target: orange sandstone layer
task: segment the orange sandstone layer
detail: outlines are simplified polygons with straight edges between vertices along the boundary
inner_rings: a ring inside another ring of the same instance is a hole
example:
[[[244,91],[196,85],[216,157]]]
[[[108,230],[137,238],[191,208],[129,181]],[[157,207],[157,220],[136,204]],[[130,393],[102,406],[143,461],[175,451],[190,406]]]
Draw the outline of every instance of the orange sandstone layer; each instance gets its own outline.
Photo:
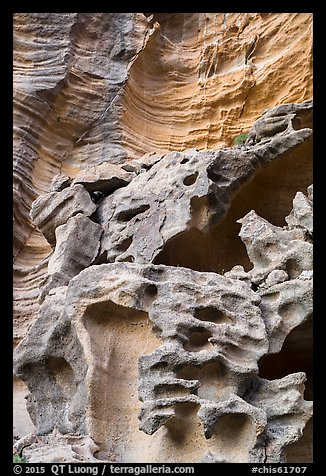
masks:
[[[132,157],[150,151],[161,151],[182,150],[194,147],[201,149],[232,146],[234,137],[250,130],[253,123],[262,113],[264,109],[290,102],[300,102],[312,97],[312,15],[300,13],[282,14],[190,13],[172,14],[154,14],[154,31],[145,47],[131,67],[123,98],[124,114],[122,119],[123,135],[123,145]]]
[[[22,338],[38,311],[37,297],[46,270],[51,248],[29,218],[31,205],[38,195],[48,191],[53,176],[60,172],[74,177],[83,166],[105,162],[120,163],[152,151],[163,152],[191,148],[207,149],[231,146],[236,136],[249,130],[264,109],[290,102],[301,102],[312,97],[312,15],[305,13],[250,14],[204,13],[153,14],[131,13],[18,13],[14,20],[14,246],[14,335],[16,342]]]

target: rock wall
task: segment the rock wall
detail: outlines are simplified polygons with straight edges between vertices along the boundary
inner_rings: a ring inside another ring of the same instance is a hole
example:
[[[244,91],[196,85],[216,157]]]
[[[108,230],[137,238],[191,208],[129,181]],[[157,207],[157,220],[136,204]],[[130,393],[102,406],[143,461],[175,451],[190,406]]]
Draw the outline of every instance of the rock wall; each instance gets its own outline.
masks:
[[[249,130],[264,109],[291,102],[301,102],[312,97],[312,14],[249,14],[197,13],[165,14],[117,13],[113,14],[87,13],[17,13],[14,18],[14,307],[14,331],[16,344],[23,336],[39,310],[37,299],[39,286],[44,278],[51,249],[29,217],[30,206],[38,195],[49,191],[51,180],[59,171],[74,177],[84,165],[107,163],[122,163],[152,152],[182,151],[193,147],[203,150],[231,146],[236,136]]]
[[[312,157],[311,14],[150,14],[120,13],[116,14],[15,14],[14,180],[15,244],[15,308],[14,325],[15,375],[28,386],[27,409],[36,434],[19,441],[15,448],[32,462],[43,461],[189,462],[306,462],[311,460],[312,371],[311,356],[312,288]],[[233,139],[242,132],[250,133],[244,143],[233,147]]]

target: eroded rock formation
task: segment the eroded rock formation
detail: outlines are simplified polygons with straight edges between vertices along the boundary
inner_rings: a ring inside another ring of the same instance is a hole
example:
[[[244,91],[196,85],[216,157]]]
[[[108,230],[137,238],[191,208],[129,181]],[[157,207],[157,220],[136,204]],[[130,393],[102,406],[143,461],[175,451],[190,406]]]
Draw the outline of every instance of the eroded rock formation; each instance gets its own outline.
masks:
[[[39,310],[38,291],[46,275],[51,248],[29,216],[31,204],[38,196],[50,192],[52,178],[59,173],[74,178],[85,166],[96,165],[96,174],[101,174],[99,164],[115,163],[133,167],[133,160],[154,152],[158,154],[195,148],[201,151],[232,146],[235,136],[249,131],[264,109],[287,103],[299,103],[312,98],[312,15],[305,13],[70,13],[15,13],[14,18],[14,330],[15,345],[23,338]],[[275,199],[275,188],[283,196],[282,188],[303,192],[311,182],[302,183],[303,171],[298,169],[304,165],[297,155],[296,166],[284,159],[281,173],[273,172],[262,189],[259,200],[250,208],[273,215],[267,202]],[[242,260],[247,260],[244,247],[236,237],[223,248],[224,232],[221,228],[219,269],[229,270],[235,263],[227,262],[232,255],[242,253]],[[286,210],[278,203],[274,210],[282,219],[291,211],[293,195],[289,200],[282,200]],[[231,208],[226,233],[237,237],[237,225],[233,225],[247,210],[233,219]],[[120,173],[110,186],[130,180]],[[173,259],[174,248],[166,250],[163,259]],[[190,240],[196,243],[202,239],[193,232]],[[239,203],[234,204],[235,209],[245,205],[242,197]],[[185,253],[180,265],[188,259]],[[207,237],[207,249],[211,248]]]
[[[311,172],[312,100],[298,104],[287,104],[267,111],[253,126],[246,143],[237,147],[203,151],[194,149],[166,154],[153,154],[113,168],[86,169],[75,178],[59,175],[52,180],[52,191],[38,198],[33,204],[31,216],[53,249],[49,262],[47,277],[40,292],[38,316],[15,351],[15,372],[29,387],[28,410],[38,435],[28,451],[21,442],[20,450],[31,461],[39,461],[39,450],[52,461],[47,444],[64,448],[60,461],[101,459],[122,462],[285,462],[291,445],[299,440],[312,414],[312,401],[304,399],[306,375],[304,369],[269,378],[270,366],[268,359],[281,352],[292,335],[292,348],[301,349],[300,329],[312,326],[312,197]],[[273,167],[293,170],[291,187],[279,188],[280,204],[272,203],[269,209],[254,201],[263,174],[270,174]],[[236,244],[241,238],[247,252],[246,259],[237,243],[232,257],[233,263],[224,273],[221,268],[224,249],[219,240],[222,228]],[[68,434],[81,435],[87,440],[87,455],[72,454]],[[242,196],[242,205],[235,214],[232,206]],[[227,220],[242,228],[235,235]],[[272,212],[273,223],[267,221]]]

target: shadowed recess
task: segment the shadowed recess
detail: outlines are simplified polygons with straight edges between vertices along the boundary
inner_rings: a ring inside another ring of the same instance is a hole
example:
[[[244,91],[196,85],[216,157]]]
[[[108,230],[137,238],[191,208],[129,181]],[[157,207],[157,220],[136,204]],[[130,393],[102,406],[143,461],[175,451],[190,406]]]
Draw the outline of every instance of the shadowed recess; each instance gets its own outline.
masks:
[[[307,377],[305,384],[305,389],[304,396],[306,400],[312,400],[313,386],[313,335],[313,327],[311,320],[300,325],[291,331],[285,340],[280,353],[266,355],[259,361],[259,376],[265,379],[272,380],[282,378],[292,373],[299,372],[305,372]]]
[[[247,255],[245,246],[238,235],[240,231],[241,225],[235,222],[252,210],[274,225],[282,227],[286,225],[285,218],[290,212],[292,208],[292,202],[298,190],[306,194],[307,187],[312,184],[312,140],[308,139],[294,149],[284,154],[262,169],[257,171],[250,183],[244,186],[233,199],[227,214],[223,221],[206,233],[193,228],[186,232],[181,234],[167,242],[163,249],[155,258],[155,264],[161,264],[186,267],[199,271],[211,271],[221,273],[228,271],[235,265],[242,265],[247,272],[252,266]]]

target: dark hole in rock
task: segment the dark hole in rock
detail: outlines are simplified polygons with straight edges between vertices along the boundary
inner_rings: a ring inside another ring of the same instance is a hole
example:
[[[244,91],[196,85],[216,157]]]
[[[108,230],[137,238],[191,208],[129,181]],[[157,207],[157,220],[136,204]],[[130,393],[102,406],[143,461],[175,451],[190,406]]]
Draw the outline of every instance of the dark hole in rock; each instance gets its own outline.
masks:
[[[179,163],[183,165],[184,164],[190,161],[188,160],[190,159],[185,158],[183,159],[181,159],[183,160]]]
[[[149,297],[154,297],[156,296],[158,291],[156,286],[153,284],[151,284],[147,286],[145,292]]]
[[[230,184],[230,178],[226,177],[228,176],[223,176],[222,174],[210,169],[207,174],[209,179],[210,179],[219,186],[226,186]]]
[[[236,265],[242,265],[247,272],[253,267],[247,255],[245,246],[238,235],[242,226],[235,222],[252,210],[273,224],[281,227],[286,226],[285,217],[291,212],[293,199],[297,191],[301,191],[306,194],[306,189],[312,182],[312,140],[308,139],[295,148],[285,153],[262,169],[258,169],[253,179],[234,196],[227,214],[223,220],[205,233],[196,228],[192,228],[168,241],[162,250],[155,258],[155,264],[162,264],[170,266],[180,266],[203,272],[210,271],[221,273],[229,270]],[[200,221],[202,215],[206,216],[205,209],[208,204],[207,197],[204,197],[193,211],[194,222]],[[219,180],[224,181],[222,175]]]
[[[129,221],[136,216],[143,213],[149,209],[151,207],[148,205],[144,204],[134,209],[122,211],[118,214],[117,219],[120,221],[125,222]]]
[[[169,364],[167,362],[161,361],[163,362],[158,362],[154,364],[151,368],[153,370],[165,370],[169,368]]]
[[[301,269],[300,264],[297,263],[296,260],[291,258],[292,259],[287,260],[286,265],[286,271],[290,278],[290,279],[294,279],[298,277],[301,273],[302,270]]]
[[[209,70],[208,76],[207,77],[209,78],[213,76],[214,74],[214,66],[216,65],[212,65]]]
[[[294,130],[299,130],[303,128],[312,128],[313,124],[312,123],[312,116],[310,111],[302,111],[302,112],[296,115],[292,120],[292,126]]]
[[[188,339],[188,340],[184,345],[184,349],[190,351],[197,351],[206,350],[213,347],[211,343],[207,340],[213,335],[206,329],[204,328],[196,328],[189,334]]]
[[[279,353],[266,355],[259,361],[259,376],[265,379],[272,380],[282,378],[292,373],[299,372],[305,372],[307,377],[305,384],[305,389],[304,396],[306,400],[312,400],[312,393],[313,389],[312,380],[313,374],[312,347],[313,343],[312,322],[311,320],[293,329],[284,341],[281,351]]]
[[[257,291],[259,286],[256,284],[252,282],[251,285],[251,289],[256,292]]]
[[[185,177],[183,181],[184,185],[189,186],[193,185],[196,181],[198,176],[198,172],[195,173],[190,175],[186,177]]]
[[[105,196],[103,192],[101,191],[96,190],[94,191],[89,192],[92,200],[95,203],[97,203]]]
[[[209,321],[217,324],[222,323],[232,324],[232,320],[221,311],[218,309],[214,307],[205,307],[201,308],[196,308],[194,312],[194,317],[200,320],[205,321]]]
[[[189,389],[179,384],[172,383],[170,384],[160,384],[156,385],[154,390],[155,392],[156,398],[178,397],[178,396],[182,397],[190,394],[194,394],[196,391],[196,389]]]
[[[120,242],[116,247],[117,250],[120,251],[124,252],[125,251],[129,248],[133,240],[132,237],[129,237]]]
[[[103,198],[110,195],[115,191],[120,188],[124,187],[128,185],[128,181],[123,180],[116,177],[112,177],[111,179],[104,179],[98,180],[94,182],[87,182],[81,181],[75,183],[81,183],[84,187],[91,195],[91,197],[93,193],[102,192],[103,196],[99,198]]]
[[[97,257],[92,264],[94,265],[98,265],[108,263],[107,256],[107,252],[105,251],[101,253]]]

